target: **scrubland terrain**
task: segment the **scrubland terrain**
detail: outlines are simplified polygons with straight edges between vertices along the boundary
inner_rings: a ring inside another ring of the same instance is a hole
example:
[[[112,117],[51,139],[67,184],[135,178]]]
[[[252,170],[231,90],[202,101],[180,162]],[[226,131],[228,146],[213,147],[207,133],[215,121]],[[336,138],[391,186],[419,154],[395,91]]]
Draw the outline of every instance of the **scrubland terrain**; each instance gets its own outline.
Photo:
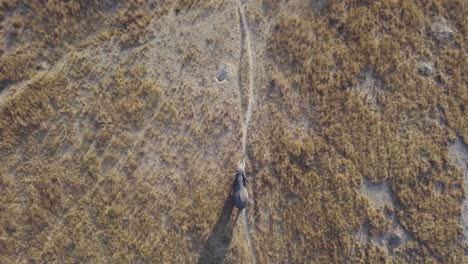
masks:
[[[51,1],[1,0],[0,7],[0,258],[2,263],[463,263],[468,261],[468,163],[467,74],[467,1],[329,0],[209,0],[115,1],[107,0]],[[234,208],[229,195],[237,163],[240,158],[246,159],[250,205],[242,214]]]

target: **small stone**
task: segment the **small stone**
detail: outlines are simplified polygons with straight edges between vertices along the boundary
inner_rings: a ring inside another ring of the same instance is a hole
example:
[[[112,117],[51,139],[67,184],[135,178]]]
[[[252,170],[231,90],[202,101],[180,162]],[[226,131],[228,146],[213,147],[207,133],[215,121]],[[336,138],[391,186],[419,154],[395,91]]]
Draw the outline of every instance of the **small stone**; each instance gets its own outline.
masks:
[[[227,78],[228,72],[224,69],[220,69],[222,70],[219,70],[216,76],[216,78],[218,82],[222,82],[226,80]]]
[[[417,67],[419,74],[426,76],[431,76],[434,71],[434,65],[432,63],[428,62],[421,62],[417,64]]]
[[[454,32],[452,28],[450,28],[445,18],[440,18],[431,25],[431,31],[432,35],[439,43],[444,44],[451,42],[454,38]]]

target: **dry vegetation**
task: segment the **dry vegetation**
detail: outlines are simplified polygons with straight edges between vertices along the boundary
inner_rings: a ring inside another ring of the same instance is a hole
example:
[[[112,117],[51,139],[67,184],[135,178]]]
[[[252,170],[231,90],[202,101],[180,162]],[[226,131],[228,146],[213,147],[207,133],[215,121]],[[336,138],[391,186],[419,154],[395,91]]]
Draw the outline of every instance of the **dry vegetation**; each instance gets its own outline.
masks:
[[[375,182],[390,179],[394,196],[399,206],[395,213],[402,224],[417,240],[406,244],[395,253],[395,261],[455,263],[462,262],[463,250],[460,224],[461,202],[463,198],[463,172],[455,168],[448,158],[447,143],[457,135],[466,140],[468,132],[465,108],[467,98],[466,77],[462,72],[462,65],[466,64],[466,18],[462,13],[465,7],[461,1],[442,5],[437,1],[416,3],[404,1],[331,1],[320,14],[307,13],[292,17],[288,11],[279,10],[269,46],[275,72],[264,98],[277,103],[265,105],[263,113],[258,113],[258,120],[273,115],[271,122],[252,144],[254,150],[251,156],[259,166],[257,203],[260,217],[265,207],[272,213],[286,207],[274,223],[270,222],[258,236],[259,251],[264,263],[275,255],[278,262],[288,251],[290,237],[298,239],[296,244],[302,258],[327,263],[341,263],[347,259],[353,263],[363,258],[372,263],[392,260],[372,245],[359,245],[350,234],[363,222],[368,222],[378,232],[384,232],[386,227],[381,223],[382,213],[370,210],[356,192],[361,178],[366,177]],[[459,33],[452,43],[443,46],[433,40],[428,32],[431,24],[438,16],[449,17]],[[370,71],[381,84],[367,94],[356,92],[361,76]],[[420,60],[434,61],[437,66],[432,77],[419,76],[415,64]],[[313,125],[303,130],[299,139],[291,130],[296,122]],[[446,190],[440,195],[429,195],[436,184],[442,184]],[[270,142],[278,142],[274,146],[262,144],[260,139],[271,135]],[[275,227],[284,228],[277,237],[269,238]],[[283,241],[275,248],[263,241]],[[438,125],[437,117],[440,112],[443,125]],[[369,95],[372,99],[376,105],[369,105]],[[280,192],[282,199],[275,197]]]
[[[238,6],[227,1],[19,1],[0,2],[0,96],[12,91],[0,104],[0,259],[5,262],[74,263],[187,263],[206,262],[247,263],[251,258],[240,221],[236,219],[228,198],[233,173],[238,159],[241,134],[237,101],[191,80],[170,80],[169,85],[159,83],[158,78],[170,69],[159,69],[149,62],[158,47],[151,43],[158,38],[152,29],[167,26],[160,21],[166,16],[183,16],[193,11],[202,17],[221,8],[233,8],[234,15]],[[462,66],[467,64],[467,22],[465,2],[432,0],[410,1],[326,1],[318,7],[307,1],[264,1],[245,12],[256,12],[267,18],[251,24],[272,23],[267,33],[265,57],[257,68],[264,74],[256,87],[256,103],[248,136],[247,173],[251,180],[250,193],[253,198],[249,212],[256,263],[461,263],[468,249],[462,242],[461,213],[464,196],[463,173],[449,158],[448,143],[458,137],[466,143],[468,138],[467,101],[467,78]],[[391,214],[414,239],[389,252],[373,243],[362,244],[353,234],[366,224],[371,233],[377,235],[387,232],[391,223],[387,216]],[[374,209],[359,191],[363,177],[375,182],[389,181],[396,208]],[[454,38],[443,43],[433,37],[431,25],[443,16],[455,31]],[[198,56],[199,50],[189,43],[181,47],[181,58],[194,67],[204,67],[208,59]],[[430,61],[435,65],[432,74],[422,75],[417,68],[420,61]],[[261,32],[253,29],[254,37],[259,41]],[[296,3],[306,7],[296,13]],[[220,246],[213,253],[213,243]]]

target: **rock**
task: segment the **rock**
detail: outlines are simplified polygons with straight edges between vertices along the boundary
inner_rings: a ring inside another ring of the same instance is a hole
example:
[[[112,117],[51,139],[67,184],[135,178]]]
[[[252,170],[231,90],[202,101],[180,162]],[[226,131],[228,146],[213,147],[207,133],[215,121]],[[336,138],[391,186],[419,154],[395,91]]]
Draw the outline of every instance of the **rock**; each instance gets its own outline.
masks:
[[[228,73],[225,69],[221,69],[220,72],[219,70],[216,76],[216,78],[218,82],[222,82],[226,80],[227,78]]]
[[[454,29],[450,28],[445,18],[438,18],[431,26],[431,32],[433,37],[441,44],[446,44],[454,40]]]
[[[418,62],[417,65],[418,73],[425,76],[429,76],[433,74],[434,70],[434,66],[432,62]]]

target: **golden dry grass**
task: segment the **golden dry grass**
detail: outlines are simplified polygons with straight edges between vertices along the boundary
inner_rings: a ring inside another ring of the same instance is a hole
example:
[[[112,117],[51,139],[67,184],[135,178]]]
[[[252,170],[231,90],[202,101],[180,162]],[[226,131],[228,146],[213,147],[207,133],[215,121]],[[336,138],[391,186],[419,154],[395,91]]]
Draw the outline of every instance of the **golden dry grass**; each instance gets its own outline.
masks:
[[[163,27],[162,18],[167,15],[183,16],[192,11],[214,12],[218,8],[231,8],[227,1],[185,1],[117,1],[3,1],[0,5],[0,31],[3,37],[0,55],[0,92],[15,88],[16,92],[0,104],[0,258],[7,263],[24,262],[57,263],[190,263],[203,262],[247,263],[252,257],[246,242],[241,219],[231,210],[228,197],[235,164],[240,157],[239,144],[241,133],[237,102],[190,80],[170,80],[169,85],[159,83],[156,78],[169,69],[156,68],[149,62],[155,51],[151,51],[152,28]],[[462,1],[329,1],[319,10],[310,7],[308,1],[294,1],[309,7],[296,12],[293,5],[285,7],[281,1],[265,0],[255,9],[245,11],[265,15],[273,25],[265,38],[266,44],[263,81],[256,84],[256,103],[248,133],[247,171],[251,181],[250,192],[252,199],[248,217],[256,263],[461,263],[467,248],[462,244],[461,205],[464,197],[463,174],[449,158],[447,146],[457,136],[466,142],[468,135],[466,115],[467,83],[463,68],[466,63],[467,37],[466,4]],[[372,243],[362,244],[354,235],[361,225],[367,224],[373,234],[387,233],[391,222],[385,214],[392,214],[413,239],[391,253]],[[397,207],[383,210],[373,208],[359,190],[363,177],[375,182],[388,181]],[[430,34],[431,24],[439,17],[445,17],[456,31],[454,40],[447,44],[438,43]],[[195,67],[203,67],[207,62],[196,45],[182,46],[181,56]],[[416,67],[418,61],[432,61],[436,66],[431,76],[421,76]],[[374,83],[374,89],[365,89],[366,80]],[[436,193],[433,188],[442,185],[444,192]]]

